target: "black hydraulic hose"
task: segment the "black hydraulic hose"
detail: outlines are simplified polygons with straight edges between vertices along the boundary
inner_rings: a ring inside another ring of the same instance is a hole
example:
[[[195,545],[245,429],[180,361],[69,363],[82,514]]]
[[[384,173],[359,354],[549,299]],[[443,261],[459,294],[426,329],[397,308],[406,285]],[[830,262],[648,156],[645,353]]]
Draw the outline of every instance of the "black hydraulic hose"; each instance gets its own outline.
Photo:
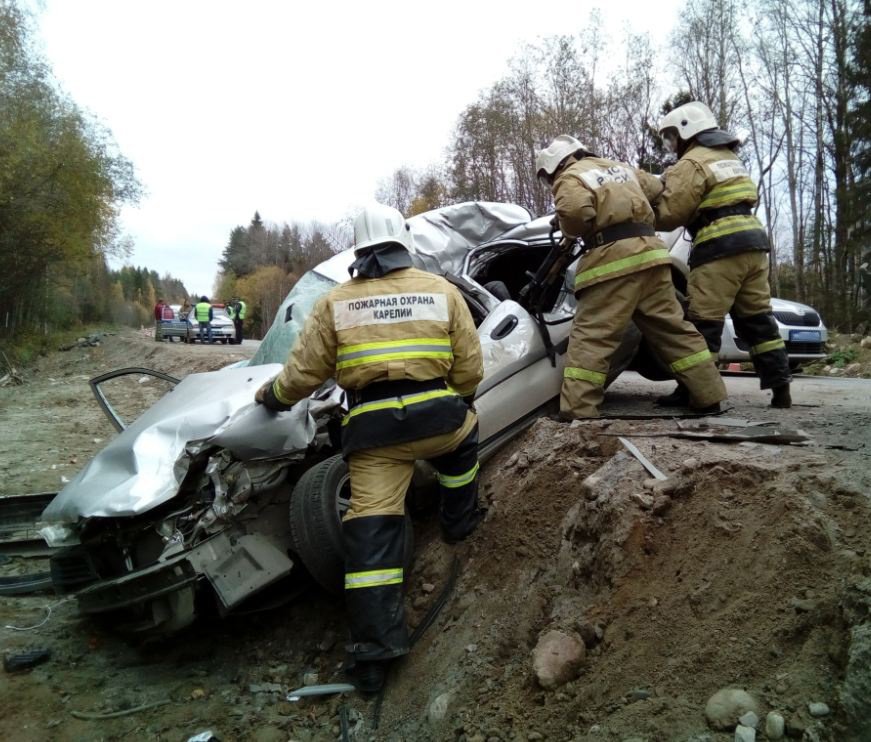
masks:
[[[342,742],[350,742],[350,727],[348,705],[343,703],[339,708],[339,716]]]
[[[453,591],[461,570],[461,566],[459,558],[455,556],[452,564],[450,573],[446,584],[435,603],[430,607],[421,623],[416,627],[410,638],[410,645],[413,647],[435,620],[447,601]]]
[[[447,581],[437,600],[429,609],[423,619],[410,636],[409,643],[412,649],[426,631],[433,623],[447,602],[453,591],[461,571],[461,561],[455,555]],[[388,665],[384,684],[376,697],[373,709],[373,715],[371,727],[375,731],[378,727],[390,669]]]

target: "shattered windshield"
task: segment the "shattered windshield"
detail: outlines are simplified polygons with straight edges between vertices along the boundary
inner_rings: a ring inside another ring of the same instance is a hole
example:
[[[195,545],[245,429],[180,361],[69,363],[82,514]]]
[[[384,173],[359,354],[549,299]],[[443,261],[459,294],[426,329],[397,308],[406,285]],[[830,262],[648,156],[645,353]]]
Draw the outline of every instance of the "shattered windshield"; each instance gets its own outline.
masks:
[[[317,299],[335,286],[336,282],[313,271],[309,271],[296,283],[278,310],[273,323],[250,362],[249,366],[271,363],[284,363]]]

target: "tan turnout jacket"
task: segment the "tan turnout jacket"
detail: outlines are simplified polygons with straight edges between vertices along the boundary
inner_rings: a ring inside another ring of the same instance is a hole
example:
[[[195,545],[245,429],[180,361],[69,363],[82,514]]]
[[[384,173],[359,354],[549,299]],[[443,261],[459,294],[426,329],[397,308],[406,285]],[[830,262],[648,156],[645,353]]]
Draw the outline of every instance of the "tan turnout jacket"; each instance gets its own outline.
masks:
[[[748,212],[757,204],[757,188],[738,156],[727,147],[706,147],[693,142],[677,163],[665,172],[663,177],[664,189],[655,204],[657,229],[669,230],[687,225],[693,236],[693,248],[690,260],[691,268],[727,255],[758,250],[767,251],[769,247],[767,235],[757,217]],[[717,210],[744,205],[747,213],[737,213],[719,216]]]
[[[607,227],[630,223],[654,226],[654,213],[649,203],[657,198],[663,187],[658,178],[619,162],[592,156],[579,159],[572,157],[556,176],[553,189],[557,214],[563,234],[572,237],[580,237],[590,249],[580,260],[575,277],[575,292],[589,286],[613,278],[633,273],[656,265],[669,263],[668,251],[657,236],[639,236],[595,246],[595,233]]]
[[[332,376],[345,390],[358,390],[379,381],[444,379],[460,397],[473,394],[483,375],[483,361],[477,333],[467,306],[456,288],[439,276],[412,268],[394,271],[381,278],[356,278],[339,285],[318,301],[274,386],[275,394],[282,403],[292,404],[307,396]]]

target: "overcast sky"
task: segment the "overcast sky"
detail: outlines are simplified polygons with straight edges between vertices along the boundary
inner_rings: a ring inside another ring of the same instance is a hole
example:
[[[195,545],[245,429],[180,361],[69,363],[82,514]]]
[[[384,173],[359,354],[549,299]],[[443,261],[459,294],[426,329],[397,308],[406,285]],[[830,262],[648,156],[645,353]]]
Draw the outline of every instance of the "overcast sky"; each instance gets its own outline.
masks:
[[[548,35],[579,32],[597,3],[550,0],[528,1],[443,0],[425,7],[409,2],[365,1],[288,2],[255,0],[43,0],[37,13],[39,38],[57,79],[74,100],[111,130],[122,153],[133,162],[146,193],[138,207],[124,209],[123,228],[136,246],[129,262],[180,278],[192,293],[211,293],[221,252],[233,227],[247,224],[257,209],[267,222],[338,220],[372,200],[378,181],[403,165],[422,167],[441,161],[460,111],[505,72],[506,63],[524,44]],[[628,26],[663,38],[671,27],[678,0],[653,3],[634,1],[609,4],[601,10],[614,47],[604,50],[604,58],[622,58],[619,40]]]

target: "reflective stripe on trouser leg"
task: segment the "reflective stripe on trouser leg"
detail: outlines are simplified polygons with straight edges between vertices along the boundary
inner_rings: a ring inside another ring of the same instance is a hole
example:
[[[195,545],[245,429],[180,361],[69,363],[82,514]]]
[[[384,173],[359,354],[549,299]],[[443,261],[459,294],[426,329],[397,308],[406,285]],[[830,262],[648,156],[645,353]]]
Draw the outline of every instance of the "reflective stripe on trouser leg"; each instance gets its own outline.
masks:
[[[477,525],[476,515],[478,508],[478,427],[477,424],[453,451],[430,460],[438,474],[440,497],[440,520],[443,533],[450,538],[461,539],[468,535]]]
[[[760,389],[768,389],[788,384],[791,380],[788,358],[784,342],[780,335],[777,323],[772,313],[767,312],[747,317],[733,317],[733,322],[737,336],[750,346],[751,358],[756,372],[760,379]]]
[[[653,352],[666,363],[681,385],[687,389],[692,407],[707,407],[726,398],[726,390],[706,341],[683,316],[683,312],[675,294],[669,268],[665,267],[650,269],[640,292],[640,298],[632,318]]]
[[[384,660],[408,653],[409,647],[404,611],[404,577],[405,515],[376,515],[345,520],[342,526],[345,545],[345,598],[351,641],[347,651],[357,660]]]
[[[599,380],[604,374],[574,367],[565,367],[560,395],[560,411],[563,417],[586,418],[599,417],[598,409],[604,396],[604,381]]]
[[[635,273],[618,277],[584,288],[579,294],[577,307],[570,335],[560,396],[560,415],[565,418],[590,418],[599,416],[598,408],[604,396],[604,386],[613,355],[620,344],[637,303],[641,288],[654,267]]]

